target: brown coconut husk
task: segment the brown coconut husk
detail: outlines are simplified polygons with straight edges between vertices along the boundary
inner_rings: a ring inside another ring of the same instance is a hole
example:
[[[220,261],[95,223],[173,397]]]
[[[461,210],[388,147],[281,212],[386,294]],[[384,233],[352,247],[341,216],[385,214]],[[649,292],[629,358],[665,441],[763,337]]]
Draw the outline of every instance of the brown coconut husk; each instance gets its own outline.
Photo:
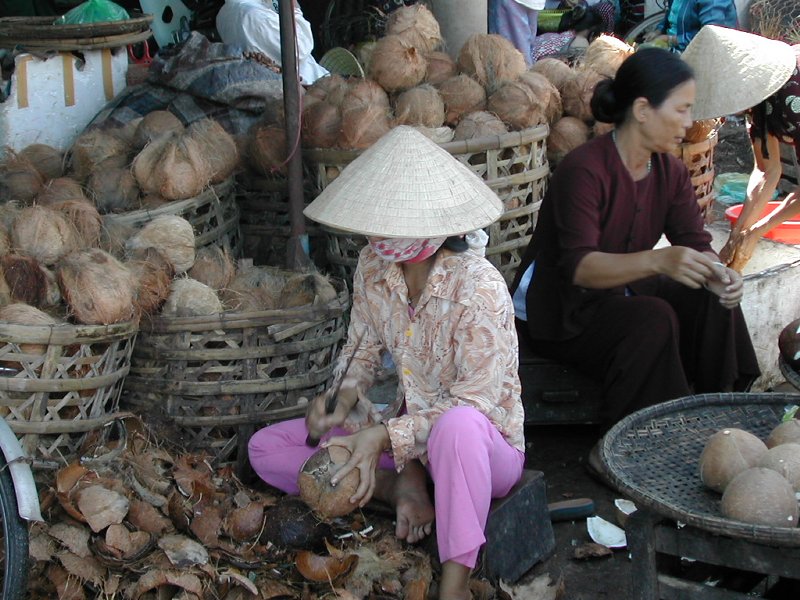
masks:
[[[59,150],[49,145],[39,143],[28,145],[19,152],[20,156],[30,161],[45,181],[61,177],[64,172],[64,154]]]
[[[102,218],[95,206],[86,200],[64,200],[53,204],[49,207],[63,214],[76,230],[79,237],[78,247],[98,247],[100,243],[102,224]]]
[[[345,149],[367,149],[391,129],[392,125],[389,117],[385,109],[379,106],[365,106],[342,112],[342,130],[340,146]]]
[[[212,184],[219,183],[231,176],[238,166],[239,160],[238,150],[234,139],[221,125],[214,120],[209,118],[199,120],[188,126],[187,133],[188,137],[197,143],[211,169],[210,180]]]
[[[19,302],[0,307],[0,322],[18,325],[41,326],[57,325],[58,321],[50,315],[26,303]],[[43,355],[47,350],[47,345],[43,344],[21,344],[20,349],[24,354]],[[11,366],[11,361],[1,361]],[[18,363],[11,368],[19,368]]]
[[[117,135],[129,146],[133,149],[134,147],[134,140],[136,131],[139,125],[143,121],[143,117],[137,117],[117,128],[116,131]]]
[[[442,83],[438,88],[445,105],[445,122],[451,126],[456,126],[463,115],[486,109],[487,98],[485,90],[482,85],[467,75],[462,74],[451,78]]]
[[[97,210],[103,214],[128,212],[137,208],[139,204],[139,197],[140,191],[137,182],[129,168],[125,167],[118,167],[103,161],[93,169],[87,181],[87,188]]]
[[[592,137],[597,137],[605,134],[615,129],[615,124],[611,123],[604,123],[597,120],[592,127]]]
[[[709,119],[705,120],[695,121],[686,132],[684,136],[684,140],[689,143],[697,143],[705,141],[715,130],[719,122],[718,119]]]
[[[280,295],[280,308],[286,308],[298,307],[313,304],[325,304],[336,299],[337,293],[327,276],[315,272],[306,274],[297,274],[290,277],[282,288]]]
[[[221,248],[215,245],[210,245],[197,250],[194,265],[187,272],[188,276],[207,285],[213,289],[220,290],[228,286],[235,275],[235,266],[227,250]]]
[[[376,82],[372,80],[360,78],[351,83],[341,103],[341,110],[344,111],[371,106],[381,108],[388,112],[391,107],[388,95],[384,89]]]
[[[339,108],[326,101],[319,101],[304,108],[302,115],[302,146],[309,148],[332,148],[338,143],[341,127],[341,113]]]
[[[441,51],[435,51],[426,54],[427,65],[425,82],[435,86],[437,86],[446,80],[458,74],[458,68],[456,63],[448,53]]]
[[[494,93],[504,82],[517,80],[520,75],[525,72],[527,67],[524,56],[513,45],[509,40],[497,34],[473,34],[467,40],[459,52],[458,61],[458,66],[463,73],[473,76],[486,90],[488,95]]]
[[[11,291],[9,286],[2,271],[2,267],[0,265],[0,307],[8,305],[14,302],[11,295]]]
[[[263,175],[280,174],[285,175],[287,154],[286,145],[286,133],[283,127],[263,123],[259,123],[250,128],[247,155],[250,167],[258,173]]]
[[[11,201],[4,203],[0,203],[0,229],[5,230],[9,235],[17,216],[21,210],[21,208],[16,202]]]
[[[624,60],[634,53],[635,49],[621,40],[613,36],[604,34],[594,39],[588,46],[585,51],[583,58],[583,67],[592,69],[599,74],[605,77],[614,78],[618,69]]]
[[[209,315],[223,312],[224,308],[215,290],[200,282],[190,278],[180,278],[171,282],[170,293],[162,309],[162,314],[166,316],[189,317]]]
[[[192,225],[185,219],[176,215],[162,215],[154,218],[127,240],[125,246],[129,255],[136,251],[151,247],[155,248],[163,253],[172,263],[177,274],[183,273],[191,268],[195,260],[195,239]]]
[[[41,205],[49,206],[65,200],[81,200],[89,202],[83,188],[79,182],[69,177],[61,177],[49,180],[37,195],[34,202]]]
[[[136,151],[139,151],[156,138],[168,132],[181,133],[184,131],[184,126],[181,120],[171,112],[166,110],[156,110],[145,115],[138,124],[133,135],[132,146]]]
[[[211,168],[200,146],[188,136],[171,133],[159,137],[145,147],[136,157],[133,162],[133,174],[142,191],[146,193],[156,193],[169,200],[181,200],[191,198],[200,194],[210,182]]]
[[[274,290],[270,290],[260,287],[253,287],[231,286],[220,291],[220,296],[224,306],[225,310],[244,312],[256,312],[270,310],[274,310],[279,308],[279,292]]]
[[[40,266],[44,277],[45,285],[45,289],[41,304],[42,307],[55,307],[61,305],[62,297],[55,272],[43,266]]]
[[[456,128],[453,137],[454,140],[464,140],[482,137],[492,135],[503,135],[509,131],[504,122],[495,115],[486,111],[476,111],[463,117]]]
[[[592,113],[590,103],[596,85],[604,78],[592,69],[577,69],[573,78],[565,84],[562,94],[562,102],[565,115],[575,117],[587,123],[592,123],[594,120]]]
[[[536,61],[531,68],[531,71],[542,74],[558,89],[559,93],[563,93],[564,85],[573,78],[575,74],[572,68],[563,61],[558,59],[545,57]]]
[[[31,161],[25,157],[8,150],[5,159],[0,165],[0,197],[5,201],[15,201],[23,203],[30,203],[44,186],[44,179]]]
[[[142,196],[139,201],[139,208],[152,210],[162,206],[170,202],[170,201],[164,198],[157,194],[149,193]]]
[[[427,62],[422,52],[417,48],[411,45],[398,36],[388,35],[378,40],[371,57],[367,74],[388,92],[400,91],[416,86],[424,80],[427,69]]]
[[[337,74],[331,74],[324,77],[317,79],[312,85],[307,88],[303,97],[304,106],[309,106],[317,101],[324,100],[336,106],[340,105],[349,88],[349,84],[345,78]]]
[[[11,231],[12,246],[21,253],[32,257],[44,265],[53,265],[65,256],[79,247],[79,237],[76,229],[63,214],[48,207],[35,205],[22,209],[18,214]]]
[[[433,128],[422,126],[414,126],[415,129],[433,141],[438,144],[443,144],[452,141],[454,138],[454,131],[452,128],[445,126]]]
[[[385,30],[385,35],[396,35],[404,41],[426,53],[432,52],[442,45],[442,36],[439,24],[432,12],[421,3],[408,6],[402,6],[392,12],[387,20]]]
[[[103,325],[129,321],[137,317],[137,311],[135,303],[137,284],[129,270],[119,261],[109,254],[99,249],[85,249],[74,252],[63,259],[57,270],[57,276],[62,295],[74,319],[80,323]]]
[[[566,116],[555,123],[550,132],[546,141],[547,151],[547,157],[553,167],[571,151],[587,141],[589,139],[590,131],[589,126],[583,121],[574,117]]]
[[[118,259],[123,259],[125,256],[125,246],[127,242],[138,230],[132,225],[121,222],[112,216],[102,216],[101,232],[99,245],[101,249],[111,254]]]
[[[503,83],[488,99],[487,110],[495,114],[513,130],[520,130],[538,125],[547,121],[543,101],[536,97],[531,88],[519,81]]]
[[[0,256],[10,253],[12,248],[11,244],[11,240],[8,232],[4,226],[0,226]]]
[[[137,285],[135,302],[139,313],[143,315],[153,315],[159,311],[170,294],[172,281],[174,276],[174,267],[167,257],[161,252],[155,248],[150,247],[136,253],[135,258],[126,263]]]
[[[0,258],[0,266],[12,301],[24,303],[33,306],[42,306],[47,296],[47,284],[44,272],[38,262],[32,257],[15,254],[8,254]]]
[[[125,167],[129,162],[131,148],[115,129],[102,130],[97,128],[85,130],[74,142],[69,152],[69,166],[68,171],[73,178],[80,182],[85,182],[95,167],[104,161],[107,166]]]
[[[520,76],[519,82],[529,87],[536,98],[540,100],[544,108],[545,117],[548,124],[552,126],[555,122],[563,116],[563,106],[560,93],[556,87],[544,75],[531,71],[527,71]]]
[[[418,125],[433,128],[441,127],[444,123],[445,113],[444,103],[437,89],[429,84],[422,84],[401,93],[397,98],[395,104],[395,124]]]
[[[335,486],[331,485],[331,478],[350,458],[350,451],[340,446],[331,446],[327,448],[321,448],[309,457],[303,465],[297,481],[300,498],[317,513],[324,518],[340,517],[349,514],[359,505],[349,502],[351,498],[359,486],[360,482],[359,469],[354,469]]]

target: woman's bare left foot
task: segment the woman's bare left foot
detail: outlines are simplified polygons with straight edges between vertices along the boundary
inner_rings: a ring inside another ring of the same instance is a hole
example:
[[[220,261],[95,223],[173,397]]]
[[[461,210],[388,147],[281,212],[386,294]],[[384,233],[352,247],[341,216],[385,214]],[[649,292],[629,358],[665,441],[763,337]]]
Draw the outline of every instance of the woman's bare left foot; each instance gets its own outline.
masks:
[[[427,471],[418,461],[410,461],[397,476],[395,484],[392,502],[396,510],[396,537],[410,543],[416,543],[431,533],[435,512],[427,490]]]

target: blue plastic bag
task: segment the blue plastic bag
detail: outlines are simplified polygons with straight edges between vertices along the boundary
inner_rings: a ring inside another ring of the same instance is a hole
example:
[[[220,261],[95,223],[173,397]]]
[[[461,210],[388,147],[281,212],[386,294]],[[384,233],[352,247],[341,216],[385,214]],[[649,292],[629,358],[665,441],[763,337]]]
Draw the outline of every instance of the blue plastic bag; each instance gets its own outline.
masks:
[[[720,203],[729,206],[745,203],[748,182],[750,177],[750,173],[724,173],[716,176],[714,182],[714,188],[716,191],[716,200]],[[776,190],[772,198],[774,200],[779,196],[779,192]]]
[[[77,6],[55,20],[54,25],[75,24],[81,24],[101,22],[125,20],[130,18],[128,12],[121,6],[109,0],[89,0]]]

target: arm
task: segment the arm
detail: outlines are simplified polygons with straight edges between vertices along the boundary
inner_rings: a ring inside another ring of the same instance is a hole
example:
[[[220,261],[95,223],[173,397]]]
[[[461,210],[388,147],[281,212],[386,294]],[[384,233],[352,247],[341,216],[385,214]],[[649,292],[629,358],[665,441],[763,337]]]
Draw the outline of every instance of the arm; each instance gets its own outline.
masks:
[[[782,168],[780,160],[780,147],[779,140],[768,132],[767,137],[767,150],[769,157],[764,156],[762,150],[762,140],[758,138],[753,139],[752,145],[755,159],[755,164],[748,183],[746,200],[741,213],[734,228],[737,233],[752,226],[758,219],[777,188],[782,172]]]

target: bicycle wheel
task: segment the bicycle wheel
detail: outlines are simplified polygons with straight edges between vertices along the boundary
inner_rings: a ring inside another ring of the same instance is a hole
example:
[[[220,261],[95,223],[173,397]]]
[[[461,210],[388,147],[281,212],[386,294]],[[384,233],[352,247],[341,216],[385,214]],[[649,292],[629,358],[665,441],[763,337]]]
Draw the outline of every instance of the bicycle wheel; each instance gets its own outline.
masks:
[[[665,12],[663,11],[651,15],[635,26],[630,29],[624,36],[624,40],[627,44],[632,45],[635,43],[642,43],[646,34],[652,31],[656,31],[664,20]]]
[[[2,595],[3,600],[21,600],[27,595],[28,564],[28,547],[29,541],[27,523],[19,515],[13,481],[4,456],[0,451],[0,516],[2,520],[2,527],[0,533],[3,537],[2,550],[3,554],[0,558],[0,568]]]

